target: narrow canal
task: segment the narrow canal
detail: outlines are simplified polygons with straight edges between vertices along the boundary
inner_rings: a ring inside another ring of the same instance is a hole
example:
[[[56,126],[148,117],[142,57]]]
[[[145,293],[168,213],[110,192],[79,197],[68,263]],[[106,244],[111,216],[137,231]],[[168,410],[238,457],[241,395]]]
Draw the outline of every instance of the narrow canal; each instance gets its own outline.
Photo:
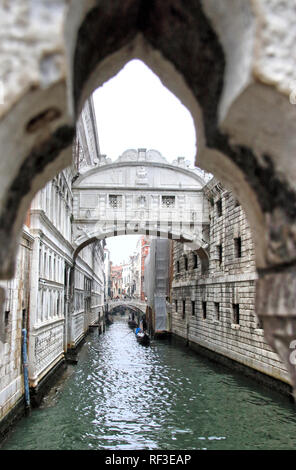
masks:
[[[68,449],[131,450],[148,449],[152,450],[233,449],[296,449],[296,408],[283,396],[263,388],[252,381],[197,355],[186,348],[164,341],[153,341],[150,347],[140,346],[124,320],[119,318],[99,337],[96,331],[90,334],[81,350],[78,364],[69,368],[66,377],[46,398],[40,408],[33,410],[30,416],[22,420],[2,447],[3,450],[16,449]]]

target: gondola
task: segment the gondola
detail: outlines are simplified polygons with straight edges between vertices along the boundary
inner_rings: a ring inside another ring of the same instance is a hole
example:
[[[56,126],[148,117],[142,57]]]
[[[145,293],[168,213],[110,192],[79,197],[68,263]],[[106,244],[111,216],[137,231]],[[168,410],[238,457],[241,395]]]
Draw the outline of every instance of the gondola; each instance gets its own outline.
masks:
[[[141,330],[141,332],[135,333],[137,341],[141,344],[144,345],[149,345],[150,343],[150,338],[148,334],[144,332],[144,334]]]
[[[137,326],[137,322],[134,320],[129,320],[128,322],[128,326],[131,328],[136,328]]]

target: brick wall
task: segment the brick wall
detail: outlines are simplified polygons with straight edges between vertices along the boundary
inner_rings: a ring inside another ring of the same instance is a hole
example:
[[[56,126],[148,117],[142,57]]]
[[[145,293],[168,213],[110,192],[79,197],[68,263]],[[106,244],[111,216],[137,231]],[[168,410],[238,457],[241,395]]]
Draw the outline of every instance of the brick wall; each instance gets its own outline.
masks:
[[[230,192],[225,190],[217,181],[213,180],[204,188],[209,204],[210,225],[208,250],[209,256],[209,269],[207,274],[202,274],[200,258],[195,258],[196,252],[190,251],[180,243],[174,242],[173,253],[173,277],[171,297],[172,307],[172,333],[186,339],[189,343],[196,344],[284,382],[290,382],[285,368],[278,356],[265,341],[263,331],[255,311],[255,290],[256,276],[254,247],[250,229],[243,209]]]

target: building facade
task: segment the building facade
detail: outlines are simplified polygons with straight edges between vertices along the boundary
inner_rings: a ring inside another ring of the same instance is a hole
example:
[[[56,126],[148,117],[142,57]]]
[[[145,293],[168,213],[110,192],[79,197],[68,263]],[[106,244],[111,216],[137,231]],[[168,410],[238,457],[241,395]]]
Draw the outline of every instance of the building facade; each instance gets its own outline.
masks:
[[[0,361],[0,437],[5,434],[15,419],[24,412],[25,406],[24,398],[26,389],[29,389],[30,405],[37,405],[57,374],[63,370],[70,356],[77,348],[87,333],[90,325],[104,323],[104,293],[105,289],[104,268],[104,240],[95,242],[85,246],[76,256],[72,241],[73,200],[72,183],[82,168],[87,168],[97,164],[100,157],[99,146],[92,100],[90,97],[86,103],[77,125],[77,136],[73,145],[73,165],[60,173],[50,181],[35,196],[27,215],[20,243],[14,280],[0,283],[5,290],[5,315],[1,317]],[[27,361],[22,357],[24,329],[27,336],[26,344],[28,356]],[[28,382],[25,378],[24,369],[28,365]]]
[[[5,289],[4,311],[3,321],[0,327],[1,336],[0,341],[0,439],[18,417],[22,415],[24,411],[24,382],[23,367],[22,346],[23,340],[22,333],[22,329],[27,327],[30,308],[30,286],[32,255],[32,250],[34,239],[29,230],[28,226],[24,225],[17,256],[15,276],[13,280],[6,282],[1,282],[1,286]],[[25,221],[29,224],[29,219]]]
[[[145,301],[146,297],[145,290],[145,262],[149,254],[150,245],[151,241],[150,242],[150,237],[144,236],[143,235],[140,239],[140,299],[141,301]]]
[[[208,263],[207,267],[194,250],[188,250],[184,244],[173,242],[173,276],[171,292],[172,316],[172,333],[186,340],[187,344],[215,359],[228,360],[230,364],[246,366],[245,371],[251,374],[261,373],[289,384],[287,371],[282,362],[264,338],[263,327],[255,312],[255,281],[257,277],[255,263],[254,246],[249,226],[242,205],[214,178],[203,188],[207,198],[209,214]]]
[[[156,337],[166,335],[171,328],[170,323],[170,319],[171,307],[169,302],[170,286],[170,277],[171,247],[172,241],[168,239],[153,238],[151,241],[148,255],[145,260],[144,273],[144,293],[147,300],[146,320],[150,332]]]
[[[104,269],[105,289],[105,302],[112,298],[111,297],[112,284],[111,281],[111,265],[110,252],[106,245],[104,248]]]
[[[122,265],[114,266],[111,263],[111,299],[121,299],[123,295],[123,289],[122,287],[123,283],[122,272],[123,270]]]

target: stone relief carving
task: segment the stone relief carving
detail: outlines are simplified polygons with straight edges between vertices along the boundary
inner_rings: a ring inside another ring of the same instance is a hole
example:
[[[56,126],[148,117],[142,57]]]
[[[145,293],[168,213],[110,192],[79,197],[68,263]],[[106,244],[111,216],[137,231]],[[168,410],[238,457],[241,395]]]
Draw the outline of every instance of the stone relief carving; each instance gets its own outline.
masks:
[[[138,207],[141,208],[145,208],[146,206],[146,197],[142,195],[140,196],[139,196],[137,200],[138,204]]]
[[[136,174],[136,184],[141,185],[148,185],[148,172],[146,168],[142,166],[138,168]]]
[[[73,228],[73,239],[75,244],[82,236],[86,236],[88,238],[90,237],[90,233],[87,226],[85,225],[74,225]]]

